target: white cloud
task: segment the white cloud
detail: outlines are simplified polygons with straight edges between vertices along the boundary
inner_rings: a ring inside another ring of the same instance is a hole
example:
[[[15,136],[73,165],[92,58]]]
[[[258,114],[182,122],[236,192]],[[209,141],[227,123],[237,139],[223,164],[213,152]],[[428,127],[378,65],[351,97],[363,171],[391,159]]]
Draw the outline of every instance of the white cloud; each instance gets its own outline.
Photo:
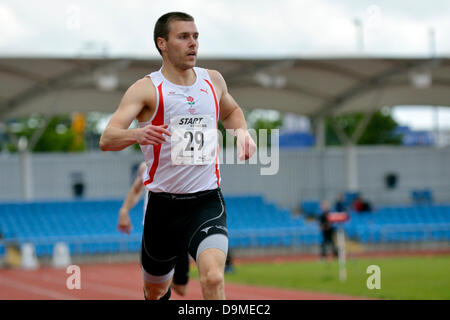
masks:
[[[411,129],[418,130],[432,130],[436,128],[436,123],[440,129],[446,130],[450,130],[450,111],[448,108],[444,107],[416,106],[400,106],[394,108],[392,114],[393,118],[400,124],[410,126]]]
[[[13,45],[18,38],[22,38],[31,35],[30,29],[26,25],[21,23],[21,22],[13,10],[6,5],[7,4],[0,3],[0,19],[1,23],[0,32],[0,47],[4,46]]]
[[[353,21],[356,17],[362,19],[365,32],[365,53],[371,55],[429,55],[428,27],[435,27],[438,54],[450,54],[450,24],[449,11],[444,10],[446,1],[438,1],[441,5],[426,6],[422,11],[422,1],[380,1],[282,0],[278,1],[194,0],[188,1],[176,0],[160,2],[138,0],[116,1],[92,1],[82,0],[67,2],[48,0],[33,2],[22,0],[5,0],[0,9],[0,14],[7,27],[0,30],[1,55],[10,52],[22,52],[26,54],[76,55],[87,40],[108,44],[111,55],[156,55],[152,37],[154,23],[158,17],[169,11],[186,11],[195,17],[200,33],[200,54],[211,56],[252,56],[353,55],[357,54],[356,31]],[[79,28],[68,28],[74,17],[74,13],[67,13],[70,7],[79,8]]]
[[[365,54],[377,56],[426,56],[430,55],[429,38],[429,28],[433,26],[436,36],[437,55],[450,56],[450,0],[434,0],[425,4],[419,0],[350,0],[344,1],[322,0],[189,0],[148,1],[144,0],[98,0],[94,1],[84,0],[63,1],[51,0],[30,1],[26,0],[3,0],[0,4],[0,55],[32,55],[71,56],[78,55],[87,42],[95,42],[98,47],[107,46],[111,56],[158,56],[153,41],[153,27],[159,16],[170,11],[182,11],[193,14],[200,32],[200,56],[236,57],[331,56],[357,55],[355,18],[362,19],[364,30]],[[429,112],[421,115],[415,108],[410,115],[396,113],[400,118],[418,128],[431,128],[433,119]],[[450,111],[439,111],[441,126],[450,126]]]

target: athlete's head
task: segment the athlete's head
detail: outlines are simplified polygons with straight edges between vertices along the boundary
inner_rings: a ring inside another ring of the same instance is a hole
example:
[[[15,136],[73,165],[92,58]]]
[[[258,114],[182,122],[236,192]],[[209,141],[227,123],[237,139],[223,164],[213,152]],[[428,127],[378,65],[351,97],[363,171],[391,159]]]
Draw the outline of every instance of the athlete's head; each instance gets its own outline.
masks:
[[[155,25],[154,32],[154,40],[156,47],[161,55],[166,58],[177,67],[185,69],[191,68],[195,65],[198,46],[198,32],[193,17],[188,14],[181,12],[169,12],[158,19]]]

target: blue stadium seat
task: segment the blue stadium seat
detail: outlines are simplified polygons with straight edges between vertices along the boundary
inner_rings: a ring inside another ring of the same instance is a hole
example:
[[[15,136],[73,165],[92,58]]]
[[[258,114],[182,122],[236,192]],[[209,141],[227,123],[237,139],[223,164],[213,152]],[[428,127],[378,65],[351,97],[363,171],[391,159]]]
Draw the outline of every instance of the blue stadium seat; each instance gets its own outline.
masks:
[[[92,201],[82,201],[72,201],[0,204],[0,231],[6,239],[18,238],[23,239],[32,237],[35,244],[38,256],[52,255],[51,245],[45,244],[70,236],[76,239],[68,242],[71,253],[91,254],[96,253],[136,252],[140,251],[140,240],[136,241],[142,233],[142,202],[129,213],[134,227],[132,234],[135,238],[119,238],[116,229],[116,216],[122,200]],[[304,215],[294,217],[289,211],[279,208],[274,204],[266,201],[260,195],[226,196],[229,232],[251,229],[258,231],[258,236],[253,239],[251,234],[234,238],[230,237],[230,246],[235,247],[266,246],[289,246],[296,243],[302,243],[309,245],[320,243],[321,234],[317,222],[306,222]],[[443,241],[450,238],[450,230],[442,229],[442,223],[450,223],[450,205],[421,205],[417,206],[387,206],[368,214],[361,214],[350,212],[350,220],[343,225],[348,237],[365,243],[392,242],[400,242]],[[302,201],[303,210],[317,214],[320,211],[318,201]],[[294,237],[289,231],[273,233],[275,228],[293,228],[296,232]],[[383,233],[384,228],[397,226],[398,232]],[[405,230],[405,226],[412,229]],[[424,230],[431,230],[427,234]],[[99,238],[104,237],[104,241]]]
[[[1,242],[0,245],[0,258],[3,258],[5,256],[6,252],[6,248]]]

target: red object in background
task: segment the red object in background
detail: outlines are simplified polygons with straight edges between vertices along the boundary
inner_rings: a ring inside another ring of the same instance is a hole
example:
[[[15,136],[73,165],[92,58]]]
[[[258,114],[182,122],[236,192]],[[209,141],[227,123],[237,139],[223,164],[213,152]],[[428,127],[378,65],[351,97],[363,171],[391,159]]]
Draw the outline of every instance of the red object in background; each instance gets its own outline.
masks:
[[[345,222],[349,220],[349,217],[348,213],[344,212],[332,212],[328,214],[328,216],[327,220],[330,222],[334,223],[338,223]]]
[[[364,208],[364,202],[361,200],[355,200],[353,204],[355,211],[360,212],[362,212]]]

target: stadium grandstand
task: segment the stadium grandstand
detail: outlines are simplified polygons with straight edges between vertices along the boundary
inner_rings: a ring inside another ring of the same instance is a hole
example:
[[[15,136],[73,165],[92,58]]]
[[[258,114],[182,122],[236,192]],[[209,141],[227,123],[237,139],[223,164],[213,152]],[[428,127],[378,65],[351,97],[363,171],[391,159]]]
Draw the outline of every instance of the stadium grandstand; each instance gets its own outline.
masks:
[[[385,106],[427,104],[446,106],[450,100],[450,59],[327,58],[321,59],[200,59],[198,65],[208,68],[224,70],[224,76],[234,97],[246,108],[275,109],[309,117],[315,126],[310,133],[281,133],[279,138],[279,158],[269,157],[270,162],[244,165],[222,164],[221,170],[228,217],[230,244],[237,258],[264,255],[319,254],[322,235],[318,219],[321,201],[326,199],[333,203],[339,193],[347,193],[349,220],[336,226],[346,234],[347,254],[394,250],[450,250],[450,148],[435,148],[430,137],[413,135],[407,127],[398,128],[398,133],[407,134],[402,146],[357,146],[357,141],[374,112]],[[133,260],[138,261],[142,234],[143,200],[131,212],[133,230],[129,236],[117,232],[117,214],[141,159],[141,154],[130,149],[114,154],[95,151],[80,153],[32,153],[30,145],[17,140],[18,153],[0,153],[0,260],[3,267],[22,267],[21,249],[27,244],[32,244],[40,265],[50,264],[57,243],[66,243],[73,262],[88,261],[100,262]],[[58,113],[112,112],[125,89],[137,79],[159,67],[160,60],[68,58],[23,58],[0,58],[0,121],[4,122],[38,112],[48,117]],[[355,135],[351,137],[339,132],[344,147],[325,147],[324,117],[330,115],[346,114],[358,111],[366,114]],[[370,211],[357,212],[352,206],[352,197],[359,193],[373,205]],[[415,85],[410,75],[415,72],[427,72],[434,81],[423,87]],[[261,170],[270,166],[277,167],[276,174],[262,175]],[[108,76],[117,79],[109,87]],[[415,143],[423,138],[427,143]]]

